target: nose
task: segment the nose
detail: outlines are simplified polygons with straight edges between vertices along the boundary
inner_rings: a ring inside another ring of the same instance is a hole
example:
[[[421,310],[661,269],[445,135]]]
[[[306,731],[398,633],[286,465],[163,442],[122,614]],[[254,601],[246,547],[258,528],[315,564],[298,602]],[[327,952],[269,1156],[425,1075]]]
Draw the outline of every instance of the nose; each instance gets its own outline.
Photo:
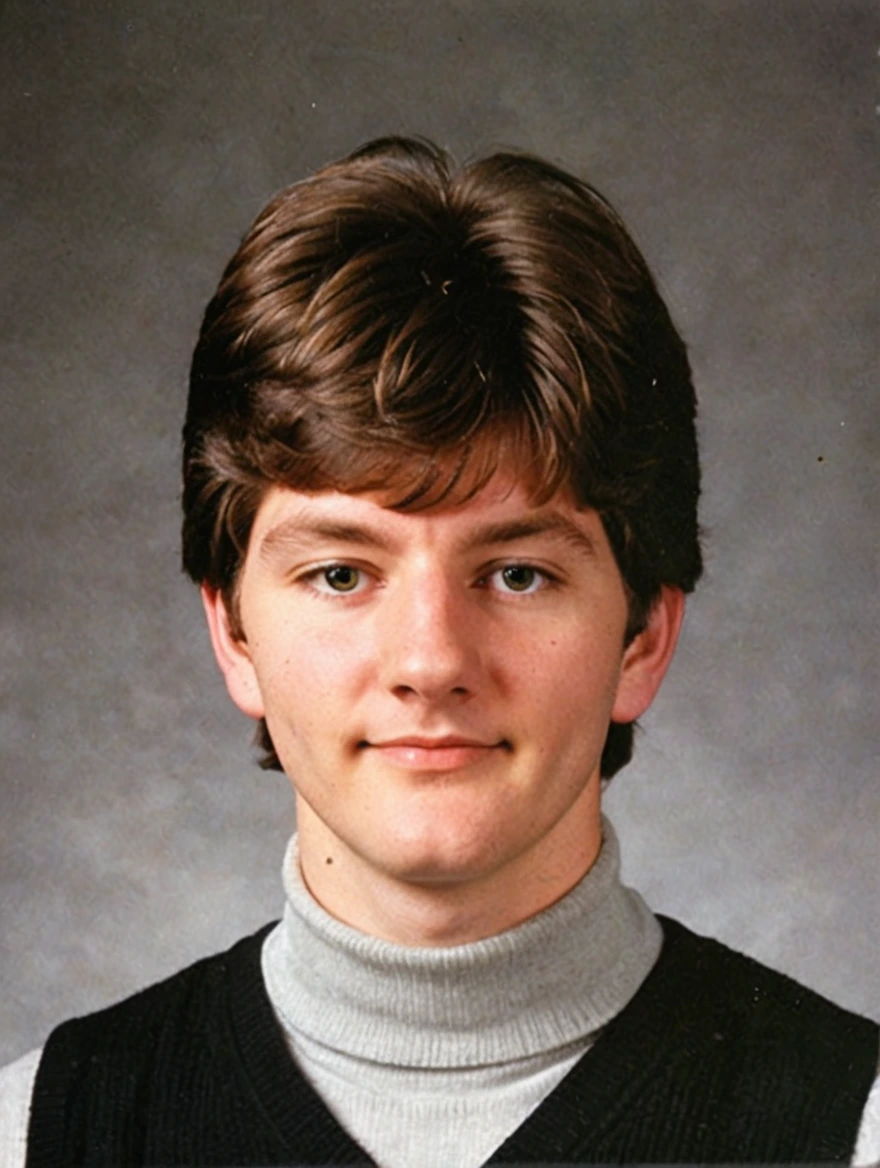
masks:
[[[478,636],[479,614],[470,610],[464,588],[435,576],[427,580],[423,576],[403,584],[389,600],[383,619],[381,631],[381,668],[383,684],[401,698],[416,696],[432,702],[450,699],[464,700],[474,692],[480,672],[481,649]]]

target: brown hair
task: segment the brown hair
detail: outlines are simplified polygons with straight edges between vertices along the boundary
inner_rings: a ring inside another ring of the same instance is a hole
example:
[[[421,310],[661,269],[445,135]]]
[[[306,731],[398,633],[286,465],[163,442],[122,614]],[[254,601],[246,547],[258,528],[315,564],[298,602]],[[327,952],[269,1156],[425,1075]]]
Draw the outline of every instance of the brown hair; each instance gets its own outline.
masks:
[[[629,638],[639,631],[663,583],[691,591],[702,571],[696,514],[699,489],[694,393],[685,348],[639,251],[614,210],[592,187],[541,159],[502,152],[456,169],[442,150],[420,139],[380,139],[279,194],[261,213],[227,267],[206,313],[193,358],[184,438],[183,563],[192,578],[222,591],[234,617],[236,581],[258,505],[270,483],[308,490],[382,491],[390,506],[408,510],[474,494],[503,462],[511,459],[540,501],[564,486],[601,516],[629,595]],[[631,758],[633,727],[612,724],[602,757],[601,772],[607,779]],[[281,768],[263,721],[258,734],[267,767]]]

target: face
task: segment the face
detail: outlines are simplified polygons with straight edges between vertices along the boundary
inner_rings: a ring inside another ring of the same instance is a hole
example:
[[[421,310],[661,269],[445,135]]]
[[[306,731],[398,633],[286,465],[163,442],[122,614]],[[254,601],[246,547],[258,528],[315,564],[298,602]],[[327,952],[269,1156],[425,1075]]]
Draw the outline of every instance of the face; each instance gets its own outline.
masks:
[[[636,719],[650,702],[671,654],[680,613],[664,592],[661,637],[647,631],[624,649],[627,606],[623,584],[598,515],[560,496],[537,508],[519,485],[498,476],[466,504],[407,514],[387,510],[374,496],[268,490],[256,517],[240,581],[239,616],[244,638],[234,640],[219,596],[205,592],[216,651],[235,702],[252,717],[265,717],[279,757],[296,790],[302,864],[313,892],[351,872],[362,885],[465,890],[496,883],[512,903],[527,880],[543,882],[548,904],[579,879],[598,850],[599,761],[609,721]]]

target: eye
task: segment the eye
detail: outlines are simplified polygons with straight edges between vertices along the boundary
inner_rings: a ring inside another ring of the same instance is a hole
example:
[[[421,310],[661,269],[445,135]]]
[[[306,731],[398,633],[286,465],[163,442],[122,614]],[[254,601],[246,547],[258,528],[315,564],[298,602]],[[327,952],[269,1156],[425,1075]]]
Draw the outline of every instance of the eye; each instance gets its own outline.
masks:
[[[499,581],[499,586],[501,590],[520,594],[536,592],[545,585],[546,581],[544,574],[537,569],[527,564],[509,564],[493,573],[491,577]]]
[[[336,564],[321,569],[317,576],[317,581],[326,585],[329,590],[339,593],[350,593],[356,590],[361,582],[361,574],[358,569],[346,564]]]

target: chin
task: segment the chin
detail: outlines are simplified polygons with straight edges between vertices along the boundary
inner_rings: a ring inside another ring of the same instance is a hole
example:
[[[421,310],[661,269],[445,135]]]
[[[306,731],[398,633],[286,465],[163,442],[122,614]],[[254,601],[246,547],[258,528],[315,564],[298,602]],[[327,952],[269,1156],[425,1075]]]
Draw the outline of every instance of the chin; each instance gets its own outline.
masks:
[[[446,885],[477,881],[487,876],[505,861],[492,846],[489,833],[478,829],[472,823],[457,830],[453,824],[438,824],[436,816],[432,822],[419,826],[410,823],[390,827],[383,843],[383,866],[388,874],[410,883],[425,885]]]

